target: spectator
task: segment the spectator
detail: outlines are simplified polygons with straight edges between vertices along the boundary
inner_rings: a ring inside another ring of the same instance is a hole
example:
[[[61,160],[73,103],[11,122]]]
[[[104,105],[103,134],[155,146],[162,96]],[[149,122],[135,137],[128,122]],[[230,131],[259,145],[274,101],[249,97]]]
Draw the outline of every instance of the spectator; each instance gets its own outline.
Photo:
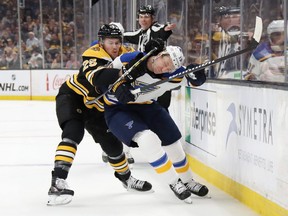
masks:
[[[35,69],[43,69],[43,57],[40,53],[41,49],[40,51],[39,47],[34,47],[32,51],[32,54],[30,60],[29,59],[28,63],[30,67],[30,68]]]
[[[267,29],[268,41],[263,42],[255,49],[250,58],[248,69],[248,73],[244,77],[245,80],[255,80],[277,82],[284,82],[285,80],[285,65],[284,52],[287,50],[284,46],[285,37],[284,34],[284,20],[274,20],[268,25]]]
[[[72,36],[68,34],[64,35],[64,36],[62,44],[64,50],[66,51],[70,49],[74,46],[74,42]]]
[[[51,67],[51,69],[60,69],[61,67],[61,56],[58,52],[57,54],[56,52],[55,57],[52,62]]]
[[[76,58],[75,54],[73,53],[71,53],[70,56],[69,60],[67,61],[66,66],[65,68],[70,69],[79,69],[80,67],[80,63]]]
[[[40,44],[38,38],[36,38],[34,32],[30,31],[29,33],[28,31],[28,39],[26,41],[26,46],[28,50],[32,50],[34,46],[35,47],[40,47]]]

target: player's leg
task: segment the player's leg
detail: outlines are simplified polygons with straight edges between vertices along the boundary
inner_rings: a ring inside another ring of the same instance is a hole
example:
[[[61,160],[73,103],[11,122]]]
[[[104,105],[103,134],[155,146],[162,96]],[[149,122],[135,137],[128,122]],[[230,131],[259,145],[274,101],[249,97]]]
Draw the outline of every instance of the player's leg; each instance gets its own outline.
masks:
[[[179,140],[178,141],[170,145],[164,146],[163,147],[165,151],[171,160],[175,168],[177,173],[179,174],[181,179],[187,188],[194,194],[198,196],[204,196],[208,194],[208,188],[204,185],[194,180],[193,177],[192,171],[190,167],[181,143]]]
[[[77,113],[76,109],[72,108],[77,104],[72,101],[70,95],[62,95],[57,97],[56,102],[56,108],[57,116],[59,124],[62,129],[62,141],[58,144],[55,155],[54,164],[54,168],[52,171],[52,176],[51,185],[48,192],[49,198],[47,205],[62,205],[71,202],[74,192],[73,190],[69,189],[69,187],[66,180],[68,176],[71,167],[77,151],[77,147],[83,138],[84,134],[84,123],[80,120],[81,118],[82,112]]]
[[[172,162],[166,153],[161,146],[161,142],[156,134],[150,130],[146,130],[139,132],[135,135],[134,140],[138,143],[140,151],[145,155],[147,160],[157,173],[161,176],[162,182],[166,182],[170,187],[176,196],[181,200],[185,200],[185,202],[191,203],[190,195],[191,196],[190,191],[186,188],[175,169],[173,166]]]
[[[193,180],[192,171],[187,160],[185,153],[180,142],[181,134],[177,126],[174,121],[171,117],[170,114],[161,108],[157,107],[157,104],[154,104],[154,109],[158,113],[152,118],[147,117],[148,121],[147,122],[152,131],[156,133],[162,142],[162,145],[169,158],[172,162],[174,167],[175,167],[176,171],[180,176],[181,180],[185,183],[186,187],[194,194],[200,196],[204,196],[208,193],[208,189],[206,186],[199,183]],[[151,114],[154,114],[150,111]]]
[[[90,117],[88,122],[86,122],[86,128],[88,132],[92,135],[95,142],[99,143],[103,151],[107,153],[109,163],[115,172],[115,176],[121,181],[124,187],[128,190],[132,190],[142,192],[152,192],[152,186],[149,182],[137,179],[132,176],[125,153],[123,151],[123,146],[122,142],[117,139],[108,129],[103,114],[103,116],[98,118],[94,118]]]

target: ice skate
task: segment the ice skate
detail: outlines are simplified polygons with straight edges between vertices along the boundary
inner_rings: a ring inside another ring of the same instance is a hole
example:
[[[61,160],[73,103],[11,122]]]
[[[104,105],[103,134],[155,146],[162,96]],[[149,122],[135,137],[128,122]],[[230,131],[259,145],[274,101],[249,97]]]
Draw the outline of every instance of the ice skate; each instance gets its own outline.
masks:
[[[145,181],[139,180],[135,178],[131,175],[130,176],[128,180],[124,180],[119,174],[115,172],[115,177],[119,179],[122,183],[125,189],[126,187],[127,191],[147,192],[151,193],[152,192],[154,192],[154,189],[153,191],[152,186],[149,182]]]
[[[196,195],[202,197],[206,196],[208,194],[209,190],[206,186],[201,184],[197,182],[192,179],[192,180],[184,184],[186,187],[191,193]]]
[[[102,155],[102,161],[105,163],[109,162],[108,161],[108,156],[103,150]]]
[[[58,178],[54,176],[52,176],[52,184],[48,192],[49,199],[48,200],[47,204],[48,206],[63,205],[70,203],[74,194],[74,191],[69,189],[67,182],[63,179]]]
[[[178,198],[189,204],[192,204],[191,193],[186,187],[181,180],[182,179],[178,179],[178,181],[176,183],[172,184],[169,185],[171,189],[177,197]]]

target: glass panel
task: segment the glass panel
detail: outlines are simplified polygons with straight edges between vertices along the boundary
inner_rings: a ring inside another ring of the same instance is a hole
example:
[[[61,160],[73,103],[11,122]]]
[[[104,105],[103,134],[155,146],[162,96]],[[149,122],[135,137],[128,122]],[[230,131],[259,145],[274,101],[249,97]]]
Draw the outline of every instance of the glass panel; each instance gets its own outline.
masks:
[[[210,60],[209,53],[209,46],[210,48],[209,36],[210,8],[209,1],[203,2],[203,4],[195,3],[189,1],[188,8],[189,10],[187,18],[188,25],[188,29],[187,48],[187,58],[188,64],[192,63],[196,64],[200,64],[206,62],[204,61]]]
[[[20,51],[19,47],[20,42],[19,33],[18,13],[17,8],[17,0],[13,0],[9,1],[5,1],[2,3],[0,3],[0,69],[20,69]]]
[[[213,7],[212,15],[213,13],[212,22],[212,32],[213,30],[212,39],[212,49],[214,54],[219,58],[235,52],[240,49],[240,45],[239,36],[241,27],[240,22],[240,6],[239,1],[228,1],[222,0],[217,3],[213,2],[212,9]],[[241,78],[240,63],[240,56],[239,56],[217,63],[215,67],[215,72],[214,76],[218,78]]]
[[[187,63],[203,63],[204,61],[218,58],[246,47],[248,39],[253,35],[256,14],[263,19],[264,26],[261,44],[268,47],[265,55],[259,62],[259,51],[247,53],[222,62],[210,68],[209,77],[221,78],[248,79],[246,73],[253,72],[258,80],[267,81],[283,82],[287,79],[287,56],[286,49],[288,40],[282,40],[285,44],[270,44],[277,39],[277,33],[268,34],[267,27],[272,22],[282,22],[282,38],[287,38],[287,28],[283,29],[287,22],[287,2],[283,0],[266,1],[262,0],[220,0],[216,1],[210,0],[197,1],[151,0],[141,0],[137,1],[127,0],[112,0],[98,1],[91,9],[89,0],[19,0],[19,9],[17,0],[5,0],[0,2],[0,69],[67,68],[73,68],[78,69],[80,65],[82,52],[89,47],[90,43],[97,38],[97,33],[102,23],[120,22],[127,31],[131,31],[139,27],[137,20],[137,10],[142,5],[150,4],[156,9],[155,19],[160,23],[172,22],[178,25],[168,40],[168,44],[181,46],[185,54]]]
[[[167,13],[168,15],[168,20],[170,23],[174,23],[176,24],[176,28],[173,30],[173,34],[169,37],[169,44],[174,45],[180,46],[183,50],[185,46],[186,32],[186,27],[185,18],[186,12],[185,8],[187,8],[186,5],[186,1],[177,1],[169,0],[168,3]]]
[[[275,82],[285,82],[285,65],[288,65],[285,62],[284,54],[286,54],[286,49],[284,45],[285,42],[283,9],[284,9],[282,0],[268,1],[254,1],[250,0],[248,1],[244,1],[244,9],[249,15],[243,19],[247,22],[243,22],[247,24],[247,29],[253,29],[253,26],[249,25],[249,21],[252,24],[252,20],[255,15],[260,16],[263,20],[263,32],[261,42],[258,46],[253,52],[248,59],[249,63],[245,77],[246,80],[255,80]]]

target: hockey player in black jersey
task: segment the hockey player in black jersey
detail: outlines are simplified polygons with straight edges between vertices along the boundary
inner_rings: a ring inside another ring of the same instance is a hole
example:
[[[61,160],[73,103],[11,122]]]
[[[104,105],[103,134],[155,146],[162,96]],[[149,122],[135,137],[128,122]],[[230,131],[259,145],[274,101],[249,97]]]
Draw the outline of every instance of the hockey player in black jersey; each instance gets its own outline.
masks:
[[[132,90],[166,78],[181,72],[186,69],[183,67],[184,57],[181,48],[174,46],[167,46],[164,52],[160,49],[164,46],[158,41],[151,40],[145,47],[149,47],[149,43],[154,44],[151,47],[159,46],[157,54],[149,57],[135,68],[124,78],[114,84],[110,90],[109,86],[112,82],[106,86],[106,91],[103,84],[102,92],[107,92],[104,96],[105,108],[105,118],[108,126],[112,133],[129,147],[134,140],[138,145],[140,150],[146,158],[149,163],[162,178],[163,182],[167,183],[178,198],[186,202],[191,203],[191,193],[201,196],[204,196],[209,192],[207,187],[195,181],[183,148],[180,141],[181,134],[178,128],[168,112],[155,101],[160,96],[166,91],[178,87],[184,77],[179,77],[151,88],[137,96],[133,94]],[[126,69],[130,68],[135,63],[139,61],[145,53],[138,52],[124,54],[116,58],[113,62],[113,68],[119,68],[119,74],[124,73],[123,65],[128,64]],[[194,74],[190,74],[186,76],[187,80],[194,86],[198,86],[205,82],[206,78],[204,70]],[[99,71],[96,77],[89,79],[90,83],[96,86],[100,79],[105,79],[108,73]],[[194,67],[192,65],[187,67]]]
[[[89,83],[89,79],[94,79],[97,75],[97,71],[104,71],[108,69],[109,65],[116,57],[133,49],[122,46],[122,33],[116,25],[102,25],[98,33],[99,43],[89,48],[82,54],[83,62],[78,74],[75,74],[62,85],[56,98],[56,112],[59,124],[62,130],[62,140],[58,145],[56,151],[51,186],[48,193],[49,197],[47,205],[61,205],[70,203],[75,192],[68,187],[66,180],[76,154],[78,146],[83,138],[85,129],[91,134],[95,142],[99,143],[102,149],[107,153],[109,162],[115,171],[115,176],[122,182],[123,186],[129,190],[134,190],[143,192],[152,191],[152,185],[148,182],[136,179],[131,174],[123,149],[122,143],[109,131],[104,118],[104,104],[103,100],[96,101],[87,105],[87,101],[92,101],[101,94],[97,88]],[[97,80],[102,84],[107,84],[119,77],[119,70],[110,68],[107,75],[104,79]]]

